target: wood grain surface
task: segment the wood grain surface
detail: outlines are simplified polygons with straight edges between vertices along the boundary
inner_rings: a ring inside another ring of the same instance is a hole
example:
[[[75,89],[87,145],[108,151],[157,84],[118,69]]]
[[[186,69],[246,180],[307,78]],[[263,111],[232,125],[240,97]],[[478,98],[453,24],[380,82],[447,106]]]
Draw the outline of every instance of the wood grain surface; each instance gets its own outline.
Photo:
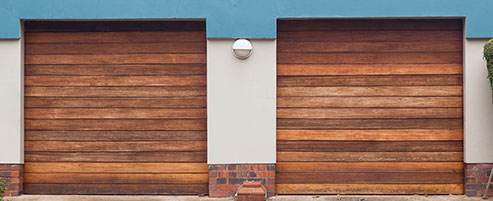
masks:
[[[204,22],[110,22],[26,22],[25,51],[25,159],[24,192],[28,194],[99,194],[103,195],[126,194],[208,194],[207,146],[206,47]]]
[[[463,66],[462,21],[451,19],[433,19],[337,20],[278,20],[277,61],[277,143],[276,190],[278,194],[463,194],[464,180],[463,171]]]

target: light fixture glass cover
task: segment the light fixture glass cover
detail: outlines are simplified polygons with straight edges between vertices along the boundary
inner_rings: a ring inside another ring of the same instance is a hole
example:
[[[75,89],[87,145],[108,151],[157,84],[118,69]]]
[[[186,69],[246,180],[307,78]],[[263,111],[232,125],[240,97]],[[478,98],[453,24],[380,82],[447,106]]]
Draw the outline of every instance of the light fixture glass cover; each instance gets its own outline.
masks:
[[[253,47],[250,41],[246,39],[239,39],[235,41],[232,47],[233,55],[239,59],[244,59],[248,58],[251,55],[253,51]]]

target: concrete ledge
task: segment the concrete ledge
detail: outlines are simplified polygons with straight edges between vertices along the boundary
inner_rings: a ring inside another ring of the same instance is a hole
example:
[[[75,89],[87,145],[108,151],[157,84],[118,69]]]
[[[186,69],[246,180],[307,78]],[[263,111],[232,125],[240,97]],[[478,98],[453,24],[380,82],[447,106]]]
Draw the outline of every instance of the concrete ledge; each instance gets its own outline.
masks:
[[[232,198],[216,198],[192,196],[77,196],[65,195],[61,196],[49,195],[24,195],[19,197],[5,198],[5,201],[141,201],[139,200],[146,201],[229,201],[234,199]],[[276,201],[479,201],[484,199],[477,197],[455,196],[318,196],[276,196],[267,200]],[[487,200],[493,200],[493,198],[491,198]]]
[[[229,200],[227,201],[233,200],[228,198],[215,198],[192,196],[90,196],[68,195],[21,195],[23,196],[5,198],[4,197],[5,201],[224,201]]]
[[[318,196],[320,197],[314,196],[280,196],[272,198],[268,200],[275,201],[479,201],[484,199],[476,197],[467,197],[463,195],[457,196],[449,195],[451,196]],[[493,198],[491,198],[487,200],[493,200]]]

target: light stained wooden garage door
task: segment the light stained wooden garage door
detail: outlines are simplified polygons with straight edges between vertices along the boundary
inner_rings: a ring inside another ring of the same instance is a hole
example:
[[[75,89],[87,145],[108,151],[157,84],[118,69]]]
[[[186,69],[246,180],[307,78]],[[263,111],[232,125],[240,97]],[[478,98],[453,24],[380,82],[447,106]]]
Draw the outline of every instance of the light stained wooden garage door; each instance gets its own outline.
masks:
[[[301,20],[297,21],[278,21],[277,74],[277,159],[276,186],[278,194],[463,194],[463,88],[462,20]]]
[[[208,194],[208,170],[206,162],[206,40],[204,22],[27,22],[25,38],[25,163],[24,188],[26,194]]]

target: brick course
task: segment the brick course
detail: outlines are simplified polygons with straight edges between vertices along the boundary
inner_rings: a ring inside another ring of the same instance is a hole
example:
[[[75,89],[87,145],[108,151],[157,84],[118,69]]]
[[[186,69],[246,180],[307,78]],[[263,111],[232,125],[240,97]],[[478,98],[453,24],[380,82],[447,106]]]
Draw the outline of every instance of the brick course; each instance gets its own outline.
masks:
[[[466,164],[465,169],[465,187],[466,195],[469,196],[474,196],[478,197],[483,195],[490,175],[493,164]],[[490,185],[490,188],[488,192],[489,197],[493,197],[493,185]]]
[[[23,165],[13,164],[0,164],[0,180],[4,180],[8,183],[12,183],[14,184],[8,186],[8,190],[5,192],[5,196],[17,196],[22,194],[23,192]]]
[[[275,196],[275,164],[226,164],[222,165],[209,165],[209,197],[234,197],[237,190],[245,181],[261,181],[267,190],[269,196]]]

